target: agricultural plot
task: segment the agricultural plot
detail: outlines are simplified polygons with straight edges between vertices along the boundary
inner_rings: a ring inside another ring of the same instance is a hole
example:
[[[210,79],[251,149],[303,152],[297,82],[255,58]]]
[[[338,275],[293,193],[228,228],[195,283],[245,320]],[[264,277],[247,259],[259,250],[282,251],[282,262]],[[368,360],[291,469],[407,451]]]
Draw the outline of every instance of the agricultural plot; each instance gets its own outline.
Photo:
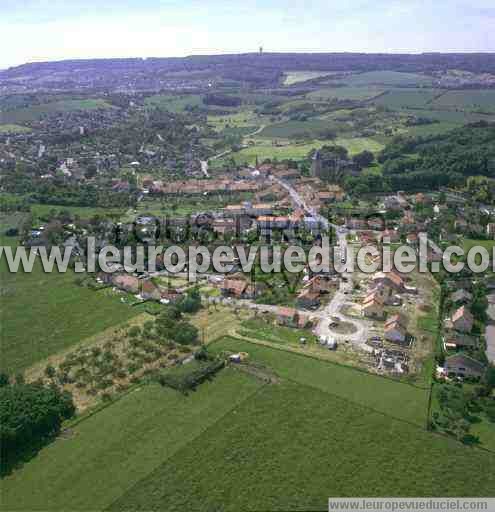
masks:
[[[152,107],[162,108],[175,113],[183,112],[187,108],[202,105],[202,97],[199,95],[184,95],[176,96],[178,95],[157,94],[149,97],[145,99],[145,105]]]
[[[32,273],[19,273],[12,274],[8,271],[4,255],[1,259],[1,281],[0,312],[2,320],[2,351],[1,370],[10,373],[19,372],[57,352],[65,349],[102,330],[127,320],[138,313],[132,308],[119,302],[118,298],[104,291],[94,291],[75,284],[76,275],[71,271],[64,273],[45,273],[37,260]]]
[[[433,80],[432,78],[427,76],[413,73],[407,73],[392,71],[370,71],[372,72],[357,73],[344,78],[339,81],[348,85],[355,86],[373,85],[396,86],[412,86],[416,85],[427,86],[432,84]]]
[[[318,78],[333,74],[331,72],[319,71],[286,71],[285,76],[284,84],[289,86],[298,83],[303,82],[317,78]]]
[[[422,117],[443,122],[460,125],[482,121],[492,122],[491,121],[495,120],[495,115],[482,114],[471,112],[464,112],[460,110],[437,110],[433,108],[419,108],[415,109],[411,108],[405,108],[400,111],[416,117]]]
[[[14,134],[23,133],[28,133],[32,130],[29,128],[24,126],[12,124],[0,124],[0,133],[5,133],[9,134],[10,133]]]
[[[217,510],[233,511],[242,510],[327,510],[328,496],[455,496],[490,495],[495,485],[495,455],[467,447],[450,439],[429,433],[414,426],[374,412],[316,389],[293,383],[283,382],[266,386],[226,416],[213,428],[207,430],[152,473],[132,487],[110,507],[109,511],[136,510],[198,511]],[[448,466],[448,479],[444,474]],[[478,478],[465,478],[475,474]]]
[[[317,101],[326,101],[334,99],[343,100],[352,100],[361,101],[371,99],[384,93],[386,89],[374,86],[364,87],[356,87],[348,86],[350,87],[343,86],[345,87],[328,88],[320,89],[307,94],[306,98]]]
[[[491,89],[483,90],[449,91],[434,100],[431,104],[435,107],[440,108],[459,109],[468,111],[487,112],[495,113],[495,90]]]
[[[34,216],[40,218],[51,216],[52,211],[56,210],[57,212],[66,211],[72,215],[77,216],[83,219],[88,219],[97,215],[111,217],[119,217],[124,214],[124,209],[97,207],[89,207],[69,206],[33,203],[31,206],[31,210]]]
[[[393,89],[388,91],[380,97],[375,99],[374,103],[391,109],[414,108],[419,108],[424,107],[442,93],[442,91],[433,89],[425,89],[419,88],[417,89],[411,88],[405,89]]]
[[[44,115],[54,112],[68,112],[80,110],[92,110],[104,108],[115,108],[103,99],[68,99],[27,107],[14,110],[0,112],[0,124],[12,124],[31,121],[38,119]]]
[[[256,140],[256,144],[237,152],[230,154],[223,161],[233,158],[237,164],[254,164],[257,158],[261,163],[266,159],[273,159],[282,160],[286,159],[301,160],[306,158],[310,151],[321,147],[326,143],[323,141],[314,141],[307,143],[289,143],[281,145],[276,145],[270,141]]]
[[[428,390],[378,376],[348,367],[284,351],[226,337],[210,345],[211,349],[216,352],[226,351],[237,352],[242,351],[247,352],[252,359],[270,367],[280,376],[295,381],[302,385],[310,386],[404,421],[423,427],[426,423],[428,396]]]
[[[103,510],[130,488],[183,448],[196,437],[219,421],[226,414],[259,389],[262,384],[251,377],[225,368],[212,381],[203,383],[197,391],[186,396],[178,392],[155,384],[142,386],[90,417],[69,429],[68,434],[46,447],[32,460],[24,464],[22,468],[5,478],[2,484],[2,505],[4,509],[14,511],[41,510],[60,511],[69,509],[73,511]]]
[[[277,139],[285,139],[298,136],[303,134],[308,138],[317,138],[318,134],[323,130],[334,129],[338,128],[337,124],[319,119],[311,119],[307,121],[287,121],[285,122],[272,124],[263,129],[259,135],[260,138]]]
[[[335,142],[339,145],[344,146],[348,151],[350,155],[356,154],[366,150],[376,154],[377,153],[383,150],[384,146],[382,143],[372,138],[366,137],[359,137],[355,138],[338,138]]]

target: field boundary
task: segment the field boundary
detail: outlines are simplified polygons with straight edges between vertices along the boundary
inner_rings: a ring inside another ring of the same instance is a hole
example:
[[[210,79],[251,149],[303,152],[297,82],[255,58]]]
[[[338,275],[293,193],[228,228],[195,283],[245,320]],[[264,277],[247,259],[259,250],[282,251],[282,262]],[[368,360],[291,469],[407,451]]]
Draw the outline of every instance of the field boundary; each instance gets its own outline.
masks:
[[[285,348],[273,345],[269,342],[244,337],[238,334],[223,336],[224,337],[229,337],[234,339],[251,343],[255,345],[265,346],[265,347],[284,352],[288,352],[300,356],[309,358],[326,363],[362,373],[368,375],[381,378],[386,380],[392,382],[413,387],[413,388],[425,391],[429,390],[429,386],[424,387],[408,382],[401,381],[385,375],[375,374],[360,368],[318,357],[317,355],[300,352],[291,347]],[[222,339],[222,336],[208,343],[209,346],[216,343]]]
[[[215,428],[222,421],[230,414],[232,414],[233,410],[245,403],[245,402],[254,398],[259,393],[263,391],[268,384],[266,383],[260,383],[259,387],[250,394],[243,400],[237,403],[220,417],[211,424],[204,428],[204,429],[178,450],[162,461],[155,468],[124,491],[120,496],[105,507],[104,511],[110,510],[116,502],[117,502],[137,485],[157,471],[166,463],[173,458],[177,456],[191,444],[211,429]],[[256,380],[251,374],[249,378]],[[178,391],[173,390],[171,391],[179,393]]]

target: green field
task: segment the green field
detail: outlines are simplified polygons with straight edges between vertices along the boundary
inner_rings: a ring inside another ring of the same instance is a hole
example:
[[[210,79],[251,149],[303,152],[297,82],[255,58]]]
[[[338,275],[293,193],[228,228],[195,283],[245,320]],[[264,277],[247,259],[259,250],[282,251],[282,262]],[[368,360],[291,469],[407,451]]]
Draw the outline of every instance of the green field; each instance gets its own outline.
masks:
[[[0,112],[0,124],[5,124],[32,121],[38,119],[44,115],[55,112],[67,112],[79,110],[93,110],[101,108],[114,108],[103,99],[68,99],[27,107],[14,110]]]
[[[392,71],[372,71],[350,75],[340,80],[340,81],[349,85],[357,86],[370,85],[401,86],[419,85],[426,86],[432,84],[432,78],[427,76],[413,73],[407,73]]]
[[[495,455],[471,449],[449,439],[431,434],[410,425],[367,410],[316,389],[293,383],[285,382],[265,387],[257,394],[243,403],[213,428],[209,429],[149,475],[131,488],[110,507],[111,511],[137,510],[198,511],[222,510],[227,511],[250,510],[254,511],[327,510],[327,496],[457,496],[490,495],[495,485]],[[477,478],[465,478],[474,474]]]
[[[306,96],[309,99],[320,101],[325,101],[333,99],[344,100],[355,100],[359,101],[373,98],[385,92],[384,88],[372,86],[368,87],[347,87],[330,88],[317,90],[310,93]]]
[[[20,133],[27,133],[31,131],[31,129],[30,128],[19,125],[11,124],[0,124],[0,133],[11,133],[15,134]]]
[[[179,95],[160,94],[151,96],[145,99],[145,105],[153,107],[158,107],[177,113],[184,111],[187,107],[202,106],[202,97],[199,95]]]
[[[493,115],[481,114],[469,112],[464,112],[460,110],[436,110],[432,108],[404,108],[400,111],[417,117],[422,117],[440,121],[440,122],[455,123],[460,125],[482,121],[490,122],[495,120],[495,116]]]
[[[0,313],[2,323],[1,370],[10,373],[19,372],[57,352],[65,349],[92,335],[113,325],[124,322],[140,312],[127,305],[121,304],[117,297],[108,295],[106,291],[95,291],[76,285],[74,281],[77,275],[70,271],[66,273],[44,273],[38,260],[32,273],[20,273],[12,274],[8,271],[4,255],[0,261],[1,282]]]
[[[186,396],[154,384],[141,386],[97,413],[72,426],[66,434],[45,448],[34,458],[5,478],[2,484],[2,505],[7,510],[93,511],[160,510],[174,511],[251,510],[277,511],[325,510],[328,496],[487,496],[495,486],[495,455],[465,446],[450,438],[426,432],[424,428],[428,402],[428,391],[346,367],[248,343],[225,338],[209,346],[216,351],[226,349],[247,351],[253,368],[271,367],[278,376],[269,385],[233,367],[223,370],[213,379]]]
[[[102,216],[121,216],[125,211],[125,209],[98,207],[89,207],[69,206],[33,203],[31,207],[32,214],[38,217],[46,216],[51,214],[52,210],[56,210],[57,212],[66,211],[75,216],[77,216],[83,219],[88,219],[97,215]]]
[[[337,144],[346,147],[350,155],[353,155],[366,150],[371,152],[376,153],[380,152],[385,147],[380,142],[372,138],[366,137],[361,137],[359,138],[339,138],[334,142]]]
[[[374,101],[375,104],[387,107],[393,109],[400,109],[408,107],[414,108],[427,106],[426,105],[436,97],[442,93],[442,91],[433,89],[424,89],[420,88],[416,89],[410,88],[404,89],[393,89],[388,91]]]
[[[495,90],[491,89],[487,90],[477,90],[455,91],[449,91],[444,94],[433,101],[432,105],[439,108],[446,108],[466,110],[486,112],[491,112],[495,113]]]
[[[478,246],[485,247],[483,248],[487,249],[490,255],[492,251],[495,246],[495,240],[482,240],[468,239],[464,239],[463,242],[463,249],[466,255],[473,247]]]
[[[262,130],[258,137],[272,139],[284,139],[299,135],[300,134],[306,134],[310,137],[316,138],[319,131],[326,129],[335,128],[335,124],[319,119],[313,119],[306,121],[289,121],[273,124],[268,126]]]
[[[286,71],[285,76],[284,85],[291,85],[313,79],[326,76],[331,74],[331,72],[319,71]]]
[[[53,511],[69,510],[90,511],[103,510],[130,488],[203,432],[214,425],[228,412],[234,410],[240,403],[259,389],[260,383],[250,377],[227,369],[218,374],[212,382],[206,382],[195,392],[185,396],[173,390],[156,385],[143,386],[74,427],[68,439],[62,438],[43,449],[36,457],[2,481],[2,509],[7,510],[32,511],[36,510]]]
[[[255,145],[251,146],[240,151],[230,154],[223,159],[224,162],[233,158],[237,164],[254,164],[257,156],[260,163],[267,159],[273,159],[282,160],[286,159],[301,160],[307,158],[308,153],[314,149],[322,147],[325,143],[324,141],[314,141],[307,143],[292,143],[281,146],[275,146],[269,141],[257,140]]]
[[[233,352],[243,351],[248,353],[252,359],[259,361],[274,369],[281,377],[288,378],[302,385],[308,385],[337,396],[388,415],[423,427],[426,423],[428,396],[428,390],[423,389],[377,376],[348,367],[284,351],[266,347],[226,337],[210,345],[213,351],[218,352],[225,350]]]

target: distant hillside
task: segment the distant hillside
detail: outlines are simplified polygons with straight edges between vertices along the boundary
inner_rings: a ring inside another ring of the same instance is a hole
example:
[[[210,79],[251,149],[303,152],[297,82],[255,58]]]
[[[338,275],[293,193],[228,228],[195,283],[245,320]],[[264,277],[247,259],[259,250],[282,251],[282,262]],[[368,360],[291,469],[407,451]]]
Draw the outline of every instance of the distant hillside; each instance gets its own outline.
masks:
[[[54,62],[30,63],[0,71],[0,84],[33,83],[59,85],[108,85],[115,86],[128,84],[130,80],[151,80],[173,74],[208,71],[226,79],[248,82],[255,84],[266,85],[277,83],[284,71],[313,70],[334,72],[355,71],[391,70],[407,72],[432,72],[454,69],[478,73],[495,73],[495,53],[443,54],[438,53],[424,54],[373,54],[351,53],[265,53],[261,55],[250,52],[250,54],[203,56],[192,56],[181,58],[148,58],[71,60]]]

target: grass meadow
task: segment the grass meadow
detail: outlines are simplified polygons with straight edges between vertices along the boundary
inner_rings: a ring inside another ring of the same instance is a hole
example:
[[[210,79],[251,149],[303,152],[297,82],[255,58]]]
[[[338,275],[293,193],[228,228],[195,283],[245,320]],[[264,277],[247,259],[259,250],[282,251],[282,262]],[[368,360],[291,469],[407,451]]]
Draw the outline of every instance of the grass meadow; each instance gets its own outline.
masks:
[[[0,291],[1,347],[2,357],[0,363],[0,369],[12,374],[19,372],[57,352],[61,351],[100,331],[129,319],[140,312],[127,305],[121,304],[116,296],[110,295],[104,290],[96,291],[75,285],[76,274],[71,271],[64,273],[45,273],[40,262],[36,261],[33,272],[29,273],[24,272],[10,273],[4,255],[0,259]],[[8,227],[14,225],[18,215],[0,218],[0,227],[2,231]],[[15,246],[16,238],[2,237],[1,244]]]
[[[114,108],[109,103],[102,99],[66,99],[23,108],[0,112],[0,124],[6,124],[32,121],[38,119],[44,115],[54,112],[67,112],[79,110],[93,110],[103,108]]]
[[[265,386],[261,391],[232,410],[215,428],[210,428],[129,490],[108,509],[113,512],[131,510],[203,511],[218,510],[230,511],[245,510],[283,511],[296,510],[327,510],[327,496],[451,496],[490,495],[495,485],[495,455],[471,449],[452,440],[432,434],[405,423],[368,410],[315,388],[285,381],[278,384]]]
[[[212,427],[239,404],[258,390],[261,385],[257,380],[227,368],[218,374],[213,381],[204,383],[197,391],[187,396],[156,384],[142,386],[71,428],[69,436],[57,440],[46,447],[32,460],[3,480],[2,487],[2,505],[5,510],[95,511],[105,509],[115,500],[207,429]]]
[[[227,351],[236,352],[243,351],[248,353],[251,358],[272,368],[283,378],[290,379],[302,385],[308,385],[343,398],[359,405],[374,409],[382,413],[422,427],[426,424],[427,414],[428,390],[367,373],[353,368],[324,361],[271,348],[232,338],[225,337],[210,345],[211,349],[216,352]]]

